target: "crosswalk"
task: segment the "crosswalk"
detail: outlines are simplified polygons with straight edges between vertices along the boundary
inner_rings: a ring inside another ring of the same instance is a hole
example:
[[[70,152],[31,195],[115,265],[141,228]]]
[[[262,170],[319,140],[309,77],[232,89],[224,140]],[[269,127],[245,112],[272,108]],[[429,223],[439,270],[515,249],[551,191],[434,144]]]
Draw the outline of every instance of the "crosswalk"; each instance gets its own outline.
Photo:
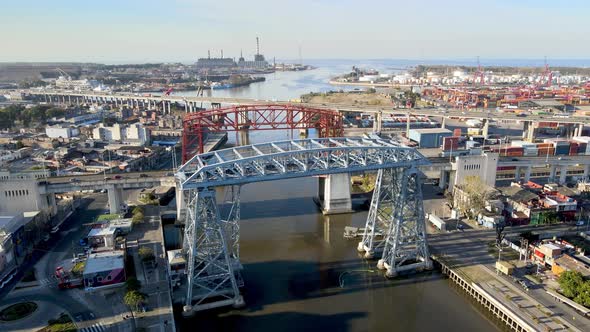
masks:
[[[102,332],[107,331],[107,328],[104,326],[99,322],[100,323],[93,324],[93,325],[82,328],[79,329],[80,332]]]

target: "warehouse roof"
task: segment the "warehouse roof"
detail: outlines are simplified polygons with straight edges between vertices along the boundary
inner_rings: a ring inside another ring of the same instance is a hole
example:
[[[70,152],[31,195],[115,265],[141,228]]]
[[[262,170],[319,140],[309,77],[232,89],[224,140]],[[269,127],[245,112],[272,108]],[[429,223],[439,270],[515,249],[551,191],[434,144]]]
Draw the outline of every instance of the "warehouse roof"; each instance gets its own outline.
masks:
[[[423,134],[434,133],[447,133],[452,134],[452,131],[448,129],[444,128],[423,128],[421,129],[413,129],[409,130],[411,131]]]

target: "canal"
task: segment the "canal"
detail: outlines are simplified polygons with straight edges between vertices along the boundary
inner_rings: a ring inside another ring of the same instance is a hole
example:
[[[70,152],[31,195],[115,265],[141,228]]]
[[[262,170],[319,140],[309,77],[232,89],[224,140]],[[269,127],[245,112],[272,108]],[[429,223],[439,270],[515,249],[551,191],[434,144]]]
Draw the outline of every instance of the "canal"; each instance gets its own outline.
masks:
[[[481,313],[466,297],[438,272],[431,272],[389,280],[376,267],[376,261],[367,261],[361,258],[356,250],[358,240],[343,239],[344,226],[364,227],[368,211],[357,206],[357,213],[324,217],[312,199],[317,196],[318,178],[304,178],[248,184],[242,187],[240,252],[245,286],[242,290],[246,303],[243,309],[223,308],[199,313],[190,319],[183,319],[180,314],[181,308],[176,308],[177,325],[181,331],[391,331],[495,331],[499,328]],[[236,90],[211,91],[216,95],[262,99],[290,99],[310,91],[325,91],[331,89],[327,84],[328,78],[350,68],[344,66],[338,67],[322,68],[307,72],[286,72],[267,75],[267,81]],[[280,131],[250,132],[250,143],[299,137],[297,132]],[[229,132],[229,144],[239,144],[239,136]]]

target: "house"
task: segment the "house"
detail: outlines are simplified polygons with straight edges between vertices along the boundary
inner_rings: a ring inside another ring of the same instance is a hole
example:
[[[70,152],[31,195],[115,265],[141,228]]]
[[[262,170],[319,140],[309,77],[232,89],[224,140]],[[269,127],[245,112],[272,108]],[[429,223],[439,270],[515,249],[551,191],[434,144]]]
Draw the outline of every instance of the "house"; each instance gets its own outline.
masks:
[[[115,287],[124,283],[126,279],[125,266],[125,255],[124,251],[106,251],[108,252],[91,253],[87,259],[83,274],[84,289],[89,290],[100,288]]]

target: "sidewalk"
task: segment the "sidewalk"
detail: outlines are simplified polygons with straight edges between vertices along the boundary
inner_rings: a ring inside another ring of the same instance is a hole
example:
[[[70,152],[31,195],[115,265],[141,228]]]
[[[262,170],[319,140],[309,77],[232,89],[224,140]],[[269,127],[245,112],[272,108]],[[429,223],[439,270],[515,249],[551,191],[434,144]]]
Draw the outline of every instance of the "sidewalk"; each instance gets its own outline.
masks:
[[[136,275],[142,286],[140,291],[148,295],[146,303],[146,312],[134,313],[135,323],[137,328],[143,328],[147,331],[170,332],[175,332],[175,327],[168,281],[167,274],[167,263],[164,252],[162,231],[159,214],[160,211],[159,206],[144,206],[145,219],[143,223],[136,226],[132,232],[128,237],[128,248],[133,255]],[[156,263],[154,268],[151,264],[144,264],[138,254],[139,248],[144,246],[152,249],[156,257]]]

